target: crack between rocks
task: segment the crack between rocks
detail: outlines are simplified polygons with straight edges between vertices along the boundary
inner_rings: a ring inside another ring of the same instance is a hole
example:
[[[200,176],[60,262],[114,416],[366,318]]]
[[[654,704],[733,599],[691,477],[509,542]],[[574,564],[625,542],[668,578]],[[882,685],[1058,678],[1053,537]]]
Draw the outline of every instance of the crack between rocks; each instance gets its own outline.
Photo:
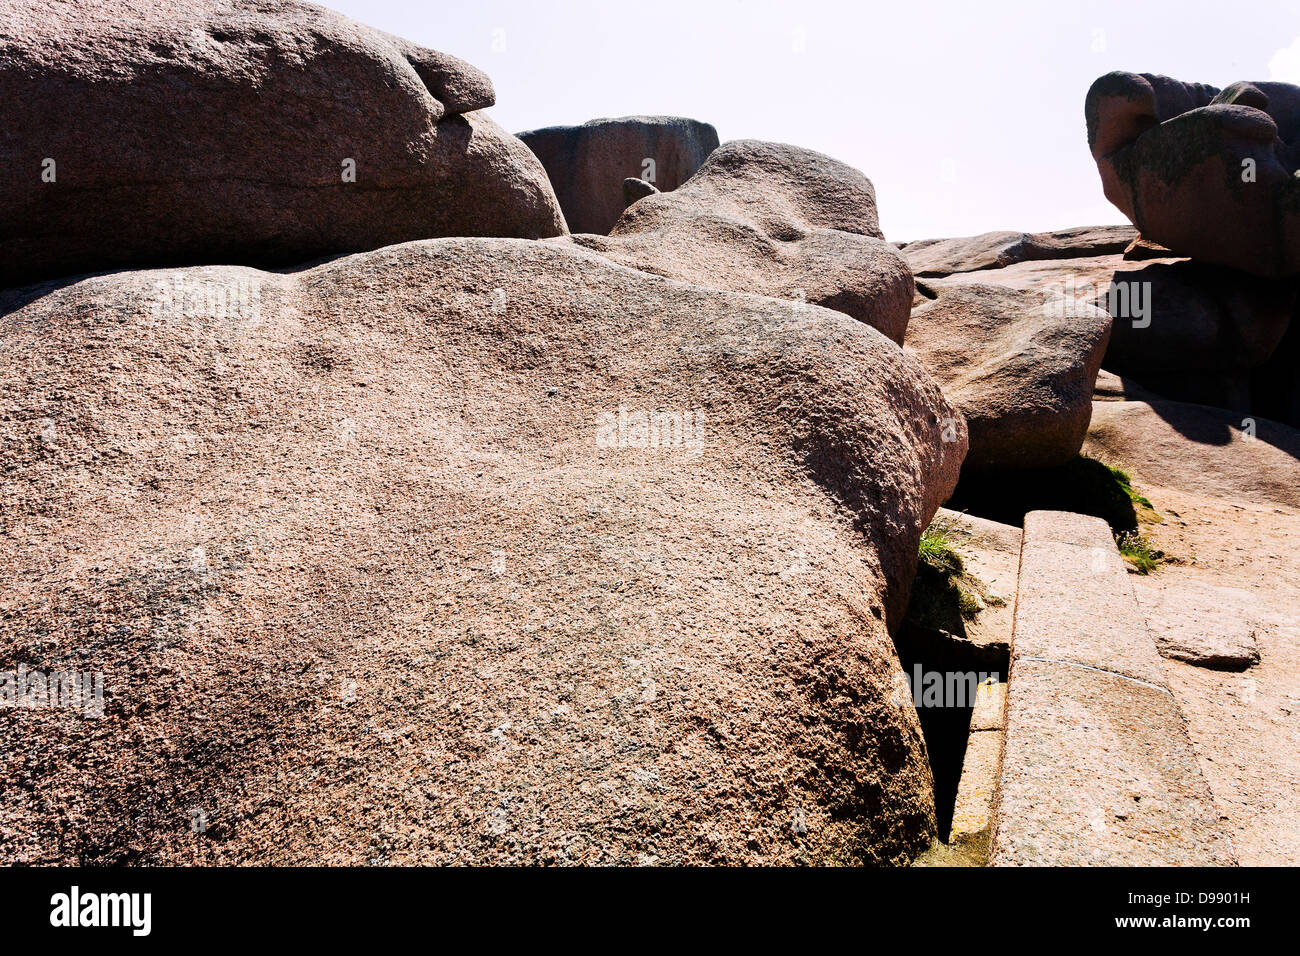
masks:
[[[1078,662],[1032,656],[1024,656],[1015,658],[1019,660],[1058,664],[1090,670],[1096,672],[1118,677],[1159,691],[1173,697],[1172,693],[1168,688],[1118,672]]]

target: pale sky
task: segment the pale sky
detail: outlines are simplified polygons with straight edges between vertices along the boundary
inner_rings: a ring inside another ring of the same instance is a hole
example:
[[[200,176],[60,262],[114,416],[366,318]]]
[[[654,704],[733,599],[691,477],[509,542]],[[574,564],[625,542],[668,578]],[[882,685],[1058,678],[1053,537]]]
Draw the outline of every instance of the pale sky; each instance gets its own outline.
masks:
[[[1300,81],[1300,0],[1174,0],[1072,0],[956,2],[789,0],[658,0],[646,3],[585,0],[330,0],[322,4],[366,23],[469,61],[491,75],[498,97],[490,115],[511,132],[608,116],[680,114],[713,123],[722,140],[752,138],[786,142],[825,152],[862,170],[876,186],[882,228],[892,241],[964,235],[999,229],[1034,230],[1125,221],[1104,199],[1087,143],[1082,103],[1091,81],[1112,69],[1157,73],[1222,86],[1239,79]]]

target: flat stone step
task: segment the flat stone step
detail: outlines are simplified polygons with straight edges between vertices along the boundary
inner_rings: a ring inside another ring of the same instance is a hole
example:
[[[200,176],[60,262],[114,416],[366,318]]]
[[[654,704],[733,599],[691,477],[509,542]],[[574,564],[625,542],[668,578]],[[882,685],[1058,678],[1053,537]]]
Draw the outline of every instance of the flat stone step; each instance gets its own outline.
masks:
[[[993,814],[991,865],[1224,865],[1236,863],[1234,852],[1197,761],[1179,705],[1164,683],[1161,662],[1108,525],[1100,519],[1072,513],[1039,511],[1026,515],[1016,604],[1001,767]]]
[[[949,836],[949,844],[988,839],[1002,749],[1004,712],[1007,684],[991,678],[979,685],[969,727],[969,733]]]
[[[1003,655],[1009,653],[1022,534],[1021,528],[942,508],[937,519],[942,521],[950,539],[961,556],[967,571],[987,585],[990,601],[973,620],[965,622],[965,640]]]

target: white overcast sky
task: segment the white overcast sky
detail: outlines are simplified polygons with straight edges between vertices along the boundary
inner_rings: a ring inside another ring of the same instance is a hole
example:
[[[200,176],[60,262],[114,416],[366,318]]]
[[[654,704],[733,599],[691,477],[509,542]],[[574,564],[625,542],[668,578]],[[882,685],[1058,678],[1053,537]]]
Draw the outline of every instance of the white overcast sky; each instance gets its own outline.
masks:
[[[788,142],[827,153],[864,171],[875,184],[883,229],[894,240],[963,235],[998,229],[1034,230],[1125,221],[1105,200],[1087,146],[1082,102],[1092,79],[1113,69],[1157,73],[1222,86],[1239,79],[1300,81],[1300,0],[1175,0],[987,0],[970,2],[757,0],[328,0],[324,5],[376,27],[467,60],[490,74],[498,96],[490,115],[510,131],[631,114],[676,114],[712,122],[722,139],[753,138]]]

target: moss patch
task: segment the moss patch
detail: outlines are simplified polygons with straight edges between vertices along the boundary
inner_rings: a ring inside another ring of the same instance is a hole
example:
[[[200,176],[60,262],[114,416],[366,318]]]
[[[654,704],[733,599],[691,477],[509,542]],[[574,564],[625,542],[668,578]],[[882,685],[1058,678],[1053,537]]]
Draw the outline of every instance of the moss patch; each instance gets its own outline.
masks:
[[[942,518],[936,518],[923,534],[919,545],[918,566],[907,617],[912,622],[920,626],[965,636],[965,622],[973,620],[987,605],[1000,606],[1006,603],[1000,598],[993,596],[984,582],[968,572],[955,546],[952,526]]]
[[[1121,469],[1114,467],[1107,467],[1116,482],[1125,493],[1133,505],[1138,521],[1142,523],[1162,523],[1163,519],[1157,512],[1149,499],[1134,490],[1130,476]]]

